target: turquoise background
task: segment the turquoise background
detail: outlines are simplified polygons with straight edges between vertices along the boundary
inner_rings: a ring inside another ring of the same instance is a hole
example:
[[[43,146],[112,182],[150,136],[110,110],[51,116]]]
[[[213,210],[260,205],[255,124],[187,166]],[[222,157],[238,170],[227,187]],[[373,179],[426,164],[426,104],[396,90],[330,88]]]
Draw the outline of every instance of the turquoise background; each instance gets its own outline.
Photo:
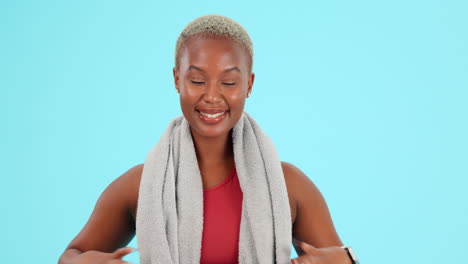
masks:
[[[213,13],[226,15],[241,23],[250,32],[255,48],[254,70],[256,78],[252,95],[245,107],[273,140],[282,160],[291,162],[304,171],[323,192],[339,234],[345,244],[353,246],[362,263],[461,263],[466,259],[468,208],[468,75],[468,1],[283,1],[279,2],[219,1],[4,1],[0,3],[1,183],[2,261],[6,263],[56,263],[63,250],[85,224],[99,196],[109,183],[133,166],[143,162],[149,149],[155,144],[171,119],[181,114],[172,78],[173,55],[176,38],[186,24],[198,16]]]

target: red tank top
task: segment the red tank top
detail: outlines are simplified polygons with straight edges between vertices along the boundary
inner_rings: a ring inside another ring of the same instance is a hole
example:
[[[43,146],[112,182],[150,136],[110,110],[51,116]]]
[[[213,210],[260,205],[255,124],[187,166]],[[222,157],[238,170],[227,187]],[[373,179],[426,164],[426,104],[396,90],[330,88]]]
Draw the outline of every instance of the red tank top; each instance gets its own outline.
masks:
[[[200,264],[227,264],[238,263],[238,249],[240,225],[242,208],[242,193],[235,168],[224,181],[217,185],[204,190],[204,217],[201,255]]]

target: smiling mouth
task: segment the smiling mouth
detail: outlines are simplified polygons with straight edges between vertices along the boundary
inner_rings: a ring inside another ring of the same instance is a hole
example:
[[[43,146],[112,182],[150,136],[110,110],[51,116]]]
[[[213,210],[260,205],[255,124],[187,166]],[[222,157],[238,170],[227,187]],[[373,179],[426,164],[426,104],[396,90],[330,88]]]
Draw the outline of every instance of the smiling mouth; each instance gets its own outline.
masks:
[[[216,124],[225,118],[226,114],[230,111],[229,110],[215,109],[196,109],[196,110],[199,114],[199,118],[206,123],[212,125]]]
[[[200,114],[209,118],[216,118],[224,114],[227,111],[220,112],[213,114],[206,113],[201,111],[199,111]]]

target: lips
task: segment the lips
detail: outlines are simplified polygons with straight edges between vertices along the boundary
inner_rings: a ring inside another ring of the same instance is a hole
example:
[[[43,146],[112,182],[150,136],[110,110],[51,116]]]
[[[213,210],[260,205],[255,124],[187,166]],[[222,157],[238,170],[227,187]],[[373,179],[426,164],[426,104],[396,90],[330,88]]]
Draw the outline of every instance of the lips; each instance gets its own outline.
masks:
[[[199,118],[206,123],[212,125],[219,123],[220,121],[224,119],[228,110],[224,109],[204,108],[195,109],[199,112]]]
[[[214,114],[210,114],[203,112],[200,111],[200,114],[206,117],[211,118],[216,118],[224,114],[226,112],[219,112]]]
[[[227,109],[215,108],[199,108],[195,110],[197,110],[197,111],[207,114],[213,114],[211,115],[224,112],[228,111]]]

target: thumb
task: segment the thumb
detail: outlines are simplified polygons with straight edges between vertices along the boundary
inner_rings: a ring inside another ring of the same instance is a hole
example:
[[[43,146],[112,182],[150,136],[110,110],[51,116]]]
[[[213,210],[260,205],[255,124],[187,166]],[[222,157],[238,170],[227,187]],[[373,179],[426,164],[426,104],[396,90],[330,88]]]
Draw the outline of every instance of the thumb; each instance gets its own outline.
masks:
[[[134,251],[135,250],[131,247],[126,247],[118,249],[112,253],[112,258],[116,259],[120,259],[126,255]]]
[[[307,243],[303,241],[296,241],[296,245],[300,247],[300,249],[304,252],[311,255],[316,255],[318,250],[318,249],[310,244]]]

